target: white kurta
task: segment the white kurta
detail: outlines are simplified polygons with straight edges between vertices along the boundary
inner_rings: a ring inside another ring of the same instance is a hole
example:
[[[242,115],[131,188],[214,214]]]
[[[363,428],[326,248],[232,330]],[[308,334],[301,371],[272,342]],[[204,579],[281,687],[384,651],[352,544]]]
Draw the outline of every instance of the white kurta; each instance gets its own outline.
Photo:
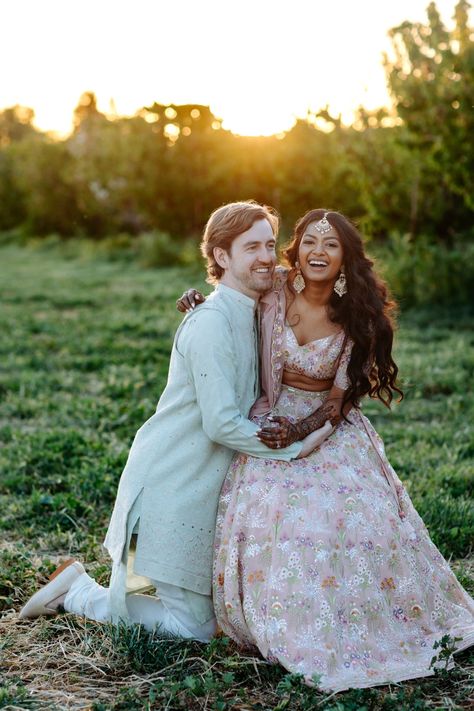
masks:
[[[135,573],[206,595],[211,594],[212,554],[217,506],[220,489],[235,450],[258,457],[289,461],[298,455],[302,445],[298,442],[283,450],[270,450],[254,436],[258,427],[246,417],[258,394],[258,359],[255,323],[255,302],[239,292],[220,284],[202,306],[186,316],[177,332],[171,355],[168,381],[154,414],[137,432],[121,480],[105,544],[115,564],[126,561],[128,536],[139,518],[138,538],[134,567]]]

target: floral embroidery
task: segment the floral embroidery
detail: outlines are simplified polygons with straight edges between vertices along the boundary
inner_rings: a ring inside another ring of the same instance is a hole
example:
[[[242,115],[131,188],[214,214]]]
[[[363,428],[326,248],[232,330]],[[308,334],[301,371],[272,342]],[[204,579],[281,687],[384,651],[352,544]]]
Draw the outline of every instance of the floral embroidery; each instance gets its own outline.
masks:
[[[474,643],[474,603],[460,585],[432,541],[401,483],[386,459],[382,442],[360,410],[351,411],[348,422],[341,422],[332,434],[311,456],[288,463],[236,454],[223,485],[217,517],[214,562],[214,601],[219,628],[241,645],[259,650],[265,657],[310,680],[315,673],[320,674],[322,689],[340,690],[428,675],[435,642],[446,633],[464,638],[463,646]],[[303,419],[324,401],[325,394],[313,394],[283,386],[273,411],[294,420]],[[398,514],[399,499],[403,502],[405,518]]]
[[[384,578],[382,581],[380,586],[382,590],[395,590],[396,587],[392,577],[388,577],[390,578]]]
[[[281,376],[283,368],[283,353],[284,331],[283,324],[284,320],[283,305],[282,301],[283,297],[283,291],[278,292],[277,303],[277,311],[273,329],[272,338],[271,367],[272,367],[273,399],[275,403],[277,401],[280,389],[281,380]]]
[[[334,378],[334,383],[345,390],[349,384],[347,377],[347,369],[352,348],[352,341],[348,340],[341,355],[344,339],[344,332],[340,331],[325,338],[315,340],[303,346],[299,345],[291,327],[287,325],[284,329],[285,344],[283,352],[286,369],[311,378],[325,380]]]

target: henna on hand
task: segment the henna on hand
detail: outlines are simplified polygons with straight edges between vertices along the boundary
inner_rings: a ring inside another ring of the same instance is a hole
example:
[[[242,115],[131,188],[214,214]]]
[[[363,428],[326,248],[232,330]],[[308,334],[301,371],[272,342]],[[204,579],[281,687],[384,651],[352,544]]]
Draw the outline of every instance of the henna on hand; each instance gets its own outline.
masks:
[[[296,428],[298,432],[298,440],[302,440],[311,433],[321,428],[328,420],[334,428],[342,421],[343,417],[341,409],[342,398],[329,398],[313,413],[296,424]],[[349,402],[344,407],[344,415],[348,413],[352,406]]]
[[[285,417],[277,416],[272,416],[267,419],[257,434],[257,437],[267,446],[272,449],[277,449],[286,447],[300,439],[297,426]]]
[[[295,442],[305,439],[308,435],[321,428],[329,421],[332,427],[336,427],[343,419],[341,408],[342,399],[338,397],[329,399],[313,413],[306,418],[297,423],[293,423],[285,417],[279,416],[273,416],[268,418],[257,433],[257,437],[267,446],[272,449],[279,449],[290,445]],[[344,416],[348,413],[352,406],[349,402],[344,407]]]

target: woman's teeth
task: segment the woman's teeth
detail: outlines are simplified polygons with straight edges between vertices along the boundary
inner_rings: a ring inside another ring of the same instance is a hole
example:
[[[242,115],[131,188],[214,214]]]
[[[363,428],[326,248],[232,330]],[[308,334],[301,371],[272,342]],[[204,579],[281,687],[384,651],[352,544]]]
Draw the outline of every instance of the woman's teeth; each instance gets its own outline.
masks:
[[[323,267],[329,266],[328,265],[326,262],[318,260],[310,260],[309,262],[310,266]]]

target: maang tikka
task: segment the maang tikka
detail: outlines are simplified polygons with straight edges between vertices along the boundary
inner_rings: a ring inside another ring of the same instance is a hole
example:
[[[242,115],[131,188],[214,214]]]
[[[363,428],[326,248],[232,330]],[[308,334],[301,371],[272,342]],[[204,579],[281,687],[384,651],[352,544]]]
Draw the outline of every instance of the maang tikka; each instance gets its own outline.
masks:
[[[306,285],[304,278],[301,272],[298,260],[295,264],[296,270],[297,268],[297,273],[293,281],[293,287],[298,294],[302,292]]]
[[[346,277],[342,266],[340,273],[335,283],[333,288],[335,293],[340,297],[347,293],[347,286]]]
[[[315,229],[321,234],[325,234],[329,232],[333,229],[333,227],[327,218],[328,212],[325,212],[323,216],[315,225]]]

